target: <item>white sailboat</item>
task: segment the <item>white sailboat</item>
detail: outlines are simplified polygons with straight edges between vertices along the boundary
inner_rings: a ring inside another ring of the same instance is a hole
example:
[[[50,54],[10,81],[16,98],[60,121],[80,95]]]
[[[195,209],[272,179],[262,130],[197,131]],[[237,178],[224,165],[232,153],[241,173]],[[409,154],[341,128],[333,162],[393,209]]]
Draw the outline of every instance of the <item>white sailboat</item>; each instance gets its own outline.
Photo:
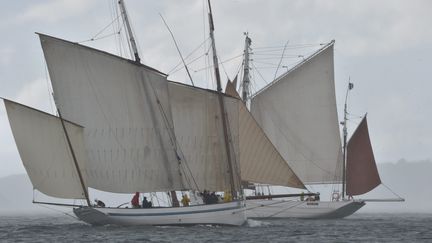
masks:
[[[342,218],[352,214],[365,205],[365,200],[353,199],[353,196],[361,195],[370,191],[381,184],[368,134],[366,116],[346,145],[346,105],[345,105],[344,136],[344,143],[342,147],[337,111],[335,94],[333,53],[334,41],[326,45],[309,57],[254,94],[250,96],[247,60],[249,49],[250,39],[246,36],[245,61],[245,71],[242,84],[243,100],[250,101],[250,108],[251,112],[266,134],[303,183],[307,185],[320,184],[342,184],[342,193],[335,191],[332,196],[332,201],[307,201],[283,199],[275,199],[279,195],[251,197],[257,200],[247,200],[248,217],[257,218],[285,218],[289,217],[304,218]],[[233,87],[228,87],[228,94],[238,96]],[[404,200],[399,197],[396,201]],[[351,82],[348,91],[352,88]],[[346,154],[346,162],[343,155]]]
[[[240,225],[245,222],[245,205],[240,179],[291,187],[304,188],[302,183],[264,133],[240,99],[222,94],[213,32],[214,28],[210,9],[209,16],[216,81],[218,89],[214,91],[168,81],[166,74],[140,63],[140,59],[127,17],[123,1],[119,1],[133,51],[134,61],[61,39],[39,34],[52,85],[58,116],[45,113],[9,100],[4,100],[12,131],[23,163],[35,189],[46,195],[57,198],[85,200],[85,205],[70,204],[75,214],[80,220],[93,225],[115,224],[120,225],[160,225],[207,224]],[[112,193],[159,192],[170,192],[175,201],[176,191],[203,191],[226,192],[224,196],[232,195],[230,199],[223,203],[179,207],[173,204],[165,207],[141,208],[130,208],[92,205],[88,188]],[[37,203],[57,204],[48,202]]]

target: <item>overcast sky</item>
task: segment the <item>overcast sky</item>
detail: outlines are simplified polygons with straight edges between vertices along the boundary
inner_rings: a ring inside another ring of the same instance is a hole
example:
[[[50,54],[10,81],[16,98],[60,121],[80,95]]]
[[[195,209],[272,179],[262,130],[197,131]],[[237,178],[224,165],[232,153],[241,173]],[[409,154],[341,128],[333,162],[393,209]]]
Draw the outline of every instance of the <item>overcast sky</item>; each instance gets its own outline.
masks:
[[[344,95],[349,75],[355,84],[349,99],[351,113],[361,115],[367,112],[372,142],[378,163],[394,161],[404,158],[408,160],[430,159],[432,146],[431,109],[432,45],[431,16],[432,1],[395,1],[367,1],[341,0],[337,1],[237,0],[219,0],[213,2],[217,49],[221,60],[232,59],[224,64],[223,78],[227,72],[231,79],[235,75],[240,64],[244,40],[243,32],[249,31],[255,53],[252,57],[260,73],[254,72],[254,88],[258,89],[273,79],[279,59],[270,57],[267,62],[270,68],[265,68],[265,63],[259,61],[259,51],[263,47],[283,46],[288,40],[288,47],[294,47],[300,44],[315,44],[308,48],[289,49],[289,55],[306,55],[319,48],[319,43],[327,43],[335,38],[335,66],[338,109],[341,117]],[[40,32],[76,42],[88,40],[115,19],[114,0],[42,0],[38,1],[4,1],[0,10],[0,97],[8,98],[45,111],[52,111],[44,60],[38,37],[33,32]],[[193,51],[208,37],[203,0],[151,1],[126,0],[128,10],[137,38],[144,63],[167,73],[180,61],[172,40],[158,13],[165,17],[173,32],[184,56]],[[3,104],[0,104],[0,176],[24,172],[10,129]],[[199,86],[210,88],[214,87],[206,72],[201,70],[206,67],[205,58],[201,58],[190,66],[195,83]],[[113,35],[102,40],[82,43],[96,48],[119,54],[119,43]],[[190,83],[183,69],[168,77],[175,80]],[[284,58],[281,66],[291,67],[301,58]],[[201,47],[189,60],[204,54],[205,47]],[[114,32],[110,26],[97,37],[102,37]],[[351,123],[351,130],[357,125],[355,118]],[[282,67],[279,74],[286,69]]]

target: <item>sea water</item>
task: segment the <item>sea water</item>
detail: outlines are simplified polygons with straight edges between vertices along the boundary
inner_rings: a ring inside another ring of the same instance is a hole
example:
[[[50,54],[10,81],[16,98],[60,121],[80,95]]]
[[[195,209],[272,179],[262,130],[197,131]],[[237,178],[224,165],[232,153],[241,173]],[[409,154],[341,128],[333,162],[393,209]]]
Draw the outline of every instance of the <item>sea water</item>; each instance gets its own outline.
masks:
[[[295,219],[273,220],[248,220],[244,226],[238,227],[200,225],[184,227],[176,226],[160,226],[156,227],[148,226],[137,227],[107,226],[91,226],[78,221],[72,217],[63,214],[53,215],[0,215],[0,241],[5,242],[127,242],[135,241],[146,242],[264,242],[406,242],[432,242],[432,214],[366,214],[358,213],[345,219],[331,220],[305,220]]]

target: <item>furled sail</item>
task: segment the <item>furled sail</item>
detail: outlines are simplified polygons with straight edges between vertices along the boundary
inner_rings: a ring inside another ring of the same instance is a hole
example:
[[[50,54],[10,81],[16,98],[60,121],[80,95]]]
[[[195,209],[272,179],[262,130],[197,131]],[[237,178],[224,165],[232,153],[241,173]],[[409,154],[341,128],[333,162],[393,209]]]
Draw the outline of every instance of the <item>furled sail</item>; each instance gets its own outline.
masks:
[[[184,182],[182,178],[175,146],[172,141],[173,131],[173,126],[168,96],[167,83],[165,75],[149,67],[100,51],[74,43],[40,34],[41,43],[47,63],[57,105],[65,119],[84,125],[84,140],[88,161],[85,171],[88,186],[97,189],[110,192],[124,193],[177,190],[185,189]]]
[[[62,126],[60,118],[25,106],[8,100],[4,100],[10,124],[22,162],[29,176],[34,188],[47,195],[60,198],[77,199],[83,199],[85,197],[73,159],[65,136],[65,132]],[[83,136],[83,128],[70,122],[65,121],[65,126],[68,134],[81,171],[85,167],[86,161]]]
[[[178,83],[170,82],[169,87],[175,129],[177,139],[188,164],[192,169],[196,181],[200,188],[217,191],[229,188],[228,181],[228,169],[226,161],[226,156],[220,119],[220,108],[217,95],[214,91],[196,88]],[[258,125],[241,100],[225,96],[224,100],[230,129],[230,137],[231,145],[234,149],[236,165],[240,167],[241,179],[253,182],[304,188],[303,184],[297,177]]]
[[[334,79],[333,42],[332,42],[255,94],[251,101],[251,112],[266,134],[294,171],[305,184],[324,183],[339,183],[342,178],[341,173],[342,155],[335,94]]]
[[[368,129],[367,120],[365,116],[351,137],[347,145],[347,161],[346,176],[347,180],[346,184],[347,194],[352,196],[364,194],[370,191],[382,183],[381,182],[377,168],[371,144]]]

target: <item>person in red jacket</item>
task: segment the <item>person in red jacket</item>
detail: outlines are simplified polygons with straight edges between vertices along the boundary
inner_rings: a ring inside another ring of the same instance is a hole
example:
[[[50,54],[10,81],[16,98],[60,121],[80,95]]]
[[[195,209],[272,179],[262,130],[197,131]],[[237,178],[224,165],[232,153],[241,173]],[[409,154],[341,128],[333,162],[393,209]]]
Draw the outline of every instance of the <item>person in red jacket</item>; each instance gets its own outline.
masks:
[[[140,193],[138,192],[137,191],[131,201],[132,207],[135,208],[140,208],[139,199],[139,195]]]

